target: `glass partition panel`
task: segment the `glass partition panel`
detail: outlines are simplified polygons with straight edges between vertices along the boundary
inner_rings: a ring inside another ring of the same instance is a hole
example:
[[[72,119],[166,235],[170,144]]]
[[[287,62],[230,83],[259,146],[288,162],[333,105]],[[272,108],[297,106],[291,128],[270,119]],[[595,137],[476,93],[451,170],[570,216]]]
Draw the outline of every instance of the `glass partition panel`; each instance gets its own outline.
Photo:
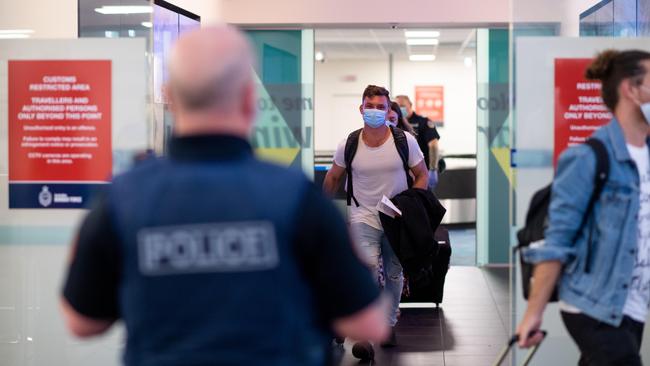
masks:
[[[8,154],[0,154],[0,359],[0,363],[10,365],[119,365],[123,333],[119,325],[105,337],[81,344],[69,335],[59,309],[60,292],[74,232],[96,192],[107,185],[111,176],[125,170],[132,162],[135,154],[148,147],[147,120],[147,78],[144,39],[0,40],[0,112],[0,149]]]
[[[613,18],[614,22],[614,35],[620,37],[633,37],[637,35],[637,0],[614,0]]]
[[[313,30],[248,30],[247,33],[252,42],[258,58],[255,74],[258,85],[258,115],[253,140],[253,145],[257,154],[265,159],[300,169],[309,176],[313,176],[314,153],[313,144]]]

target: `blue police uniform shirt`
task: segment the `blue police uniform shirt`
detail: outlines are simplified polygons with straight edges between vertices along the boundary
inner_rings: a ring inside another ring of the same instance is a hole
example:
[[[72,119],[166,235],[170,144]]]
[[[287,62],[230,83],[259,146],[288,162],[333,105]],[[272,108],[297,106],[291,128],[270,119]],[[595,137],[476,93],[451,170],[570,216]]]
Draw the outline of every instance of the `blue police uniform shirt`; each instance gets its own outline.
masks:
[[[413,112],[411,117],[407,118],[408,122],[413,128],[416,133],[419,146],[424,155],[424,160],[429,168],[431,168],[429,163],[429,150],[428,143],[433,140],[440,140],[440,136],[433,122],[426,117]]]
[[[332,321],[363,309],[378,298],[379,292],[371,275],[354,253],[345,224],[336,208],[299,172],[262,162],[254,158],[250,145],[242,139],[226,136],[197,136],[172,139],[169,157],[141,162],[128,173],[117,177],[91,210],[80,228],[75,256],[70,266],[63,292],[64,297],[77,312],[92,319],[123,319],[128,334],[123,362],[128,365],[325,365]]]

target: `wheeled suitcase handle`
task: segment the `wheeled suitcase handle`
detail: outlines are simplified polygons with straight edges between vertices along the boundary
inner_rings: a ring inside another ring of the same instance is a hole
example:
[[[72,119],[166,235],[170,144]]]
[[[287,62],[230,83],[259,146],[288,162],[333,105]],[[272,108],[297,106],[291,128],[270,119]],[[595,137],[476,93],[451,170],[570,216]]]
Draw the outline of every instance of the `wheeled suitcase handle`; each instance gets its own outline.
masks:
[[[497,360],[492,366],[499,366],[504,360],[507,356],[514,345],[519,341],[519,335],[515,335],[511,337],[506,346],[502,351]],[[539,330],[543,337],[542,341],[531,349],[528,353],[526,357],[521,365],[523,366],[527,366],[530,362],[548,333],[544,330]],[[533,331],[535,332],[531,332],[530,336],[531,336],[538,331]]]

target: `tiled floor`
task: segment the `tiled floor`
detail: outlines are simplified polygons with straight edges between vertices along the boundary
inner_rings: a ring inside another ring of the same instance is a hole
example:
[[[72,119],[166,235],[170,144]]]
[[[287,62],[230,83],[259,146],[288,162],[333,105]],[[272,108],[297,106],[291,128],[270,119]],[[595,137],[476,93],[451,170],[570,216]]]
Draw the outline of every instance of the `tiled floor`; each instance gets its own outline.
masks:
[[[353,365],[406,366],[442,365],[451,366],[474,366],[491,365],[507,340],[510,328],[508,284],[508,268],[484,269],[466,266],[453,266],[447,276],[444,299],[441,308],[402,308],[402,314],[396,330],[399,345],[391,349],[375,348],[376,355],[374,362],[361,363],[351,355],[352,344],[347,341],[343,347],[335,347],[335,365],[346,366]]]

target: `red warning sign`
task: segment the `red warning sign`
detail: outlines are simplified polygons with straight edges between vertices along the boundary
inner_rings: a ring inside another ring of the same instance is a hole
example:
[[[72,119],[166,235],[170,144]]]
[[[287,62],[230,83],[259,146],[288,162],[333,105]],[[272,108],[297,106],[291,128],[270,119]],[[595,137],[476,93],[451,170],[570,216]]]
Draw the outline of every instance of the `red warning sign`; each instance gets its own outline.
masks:
[[[9,181],[22,183],[37,182],[104,182],[110,180],[112,169],[111,126],[111,60],[14,60],[8,62],[9,148]]]
[[[606,124],[612,119],[612,115],[603,102],[601,95],[601,82],[588,80],[584,76],[586,70],[593,59],[555,59],[555,133],[554,156],[554,166],[556,166],[560,154],[568,147],[585,142],[597,129]]]

